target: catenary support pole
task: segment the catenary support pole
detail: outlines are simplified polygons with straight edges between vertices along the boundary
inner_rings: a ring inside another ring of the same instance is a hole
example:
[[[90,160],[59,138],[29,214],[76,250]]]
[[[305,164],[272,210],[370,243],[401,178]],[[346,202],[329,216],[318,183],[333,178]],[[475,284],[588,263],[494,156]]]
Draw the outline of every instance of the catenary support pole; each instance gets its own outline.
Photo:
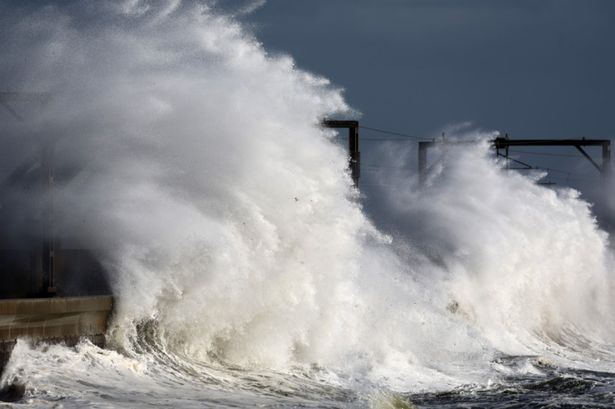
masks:
[[[358,121],[352,120],[323,120],[323,126],[331,128],[347,128],[348,130],[349,167],[354,184],[358,187],[360,175],[360,149],[359,126]]]

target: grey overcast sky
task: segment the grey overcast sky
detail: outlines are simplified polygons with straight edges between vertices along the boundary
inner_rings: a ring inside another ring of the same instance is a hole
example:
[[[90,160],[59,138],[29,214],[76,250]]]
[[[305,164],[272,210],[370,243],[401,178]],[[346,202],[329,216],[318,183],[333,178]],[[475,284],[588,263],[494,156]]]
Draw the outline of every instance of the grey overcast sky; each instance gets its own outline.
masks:
[[[243,18],[269,51],[288,53],[294,57],[298,66],[322,75],[344,88],[348,103],[363,113],[362,124],[417,135],[437,135],[444,127],[470,121],[476,129],[501,131],[517,138],[547,137],[552,138],[581,137],[608,138],[615,136],[615,0],[372,0],[268,0],[261,8]],[[521,158],[536,166],[562,168],[582,177],[572,181],[561,172],[555,181],[589,191],[597,172],[579,154],[578,158],[527,156]],[[369,161],[373,144],[362,144],[363,162]],[[574,155],[575,151],[568,152],[564,149],[557,152]]]
[[[504,131],[520,136],[615,136],[613,117],[615,110],[615,1],[578,0],[574,1],[556,0],[314,0],[304,1],[268,0],[264,6],[248,17],[260,39],[269,50],[290,53],[300,66],[325,76],[345,88],[348,101],[363,113],[365,123],[418,134],[433,133],[447,124],[470,121],[479,127]]]
[[[266,0],[262,6],[240,17],[269,51],[291,54],[300,67],[329,78],[334,84],[344,88],[347,102],[363,114],[361,121],[365,125],[418,135],[434,136],[447,126],[470,121],[476,129],[504,131],[514,137],[582,137],[609,138],[615,136],[615,0]],[[594,178],[596,171],[580,156],[574,158],[529,156],[521,158],[534,165],[560,168],[582,174],[586,181]],[[251,9],[250,4],[259,4],[262,0],[217,0],[220,7],[231,12],[241,9]],[[7,0],[8,4],[36,7],[45,3],[39,0]],[[371,160],[375,143],[362,145],[364,164]],[[584,189],[588,183],[563,180],[561,172],[558,182]],[[87,24],[99,16],[85,16],[82,24]]]

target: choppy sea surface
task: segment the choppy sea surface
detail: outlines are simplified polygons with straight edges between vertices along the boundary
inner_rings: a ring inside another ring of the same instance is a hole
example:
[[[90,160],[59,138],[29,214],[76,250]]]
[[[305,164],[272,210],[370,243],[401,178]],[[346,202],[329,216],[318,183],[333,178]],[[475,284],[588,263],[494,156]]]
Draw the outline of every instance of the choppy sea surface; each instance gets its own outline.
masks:
[[[392,390],[381,384],[366,383],[347,374],[343,376],[315,366],[297,367],[287,371],[264,371],[219,364],[198,363],[150,349],[147,361],[127,357],[114,351],[99,348],[87,342],[71,347],[56,345],[33,346],[20,341],[5,373],[3,398],[11,402],[0,403],[3,407],[62,408],[96,407],[101,408],[161,408],[170,407],[193,408],[410,408],[514,408],[534,407],[555,408],[615,408],[615,372],[560,367],[539,356],[500,356],[491,363],[493,380],[481,383],[464,384],[435,391],[416,391]]]
[[[484,386],[466,386],[443,392],[416,394],[402,394],[409,401],[414,403],[417,407],[432,408],[505,408],[541,407],[550,408],[611,408],[615,406],[615,374],[608,372],[597,372],[585,370],[576,370],[561,368],[544,368],[544,373],[539,375],[510,377],[501,383]]]

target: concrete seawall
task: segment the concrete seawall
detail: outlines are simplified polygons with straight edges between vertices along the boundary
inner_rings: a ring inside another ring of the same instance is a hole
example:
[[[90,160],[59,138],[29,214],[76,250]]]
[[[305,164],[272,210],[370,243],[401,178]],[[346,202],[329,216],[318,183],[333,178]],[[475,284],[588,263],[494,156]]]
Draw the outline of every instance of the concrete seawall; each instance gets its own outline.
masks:
[[[78,297],[10,299],[0,300],[0,374],[8,359],[17,338],[28,338],[36,341],[63,342],[69,345],[74,344],[83,338],[90,339],[94,344],[104,346],[104,336],[113,305],[113,298],[109,296],[87,296]]]

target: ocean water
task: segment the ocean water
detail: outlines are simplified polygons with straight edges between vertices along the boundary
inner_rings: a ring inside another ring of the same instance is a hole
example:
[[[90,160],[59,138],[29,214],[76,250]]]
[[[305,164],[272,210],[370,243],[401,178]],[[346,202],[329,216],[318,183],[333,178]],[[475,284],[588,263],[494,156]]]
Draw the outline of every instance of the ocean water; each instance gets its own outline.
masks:
[[[107,350],[83,342],[75,347],[18,343],[0,383],[25,385],[24,397],[14,407],[304,407],[308,408],[501,407],[613,407],[615,360],[612,260],[609,234],[598,226],[590,205],[569,188],[548,189],[535,183],[542,174],[521,175],[507,170],[488,151],[492,132],[462,131],[450,137],[476,142],[462,147],[445,147],[423,189],[408,174],[406,164],[414,149],[382,149],[387,165],[362,194],[351,185],[344,148],[337,143],[335,133],[318,125],[323,117],[359,117],[344,101],[343,92],[323,78],[300,69],[288,55],[273,55],[232,16],[221,14],[212,2],[136,1],[50,2],[43,6],[4,1],[0,10],[0,78],[15,91],[43,93],[45,103],[23,103],[17,107],[27,121],[1,121],[0,181],[27,163],[36,163],[41,147],[52,146],[58,179],[54,191],[58,234],[95,250],[107,269],[116,299],[116,310],[107,335]],[[38,204],[44,192],[27,189],[2,192]],[[376,214],[367,214],[361,194],[377,199]]]
[[[208,408],[262,407],[271,408],[460,408],[511,408],[534,407],[563,408],[612,408],[615,404],[615,378],[612,372],[594,371],[556,365],[540,356],[502,356],[492,361],[491,378],[486,382],[468,383],[446,388],[415,390],[409,383],[406,391],[393,391],[382,382],[367,382],[362,378],[316,366],[296,366],[283,371],[241,367],[225,363],[200,362],[187,357],[174,356],[152,346],[146,347],[138,359],[129,358],[115,351],[105,350],[84,342],[73,349],[57,345],[33,347],[21,342],[18,346],[9,371],[11,379],[26,386],[25,395],[18,402],[1,404],[6,407],[65,408],[96,407],[103,408],[124,407],[153,408],[157,407]]]

